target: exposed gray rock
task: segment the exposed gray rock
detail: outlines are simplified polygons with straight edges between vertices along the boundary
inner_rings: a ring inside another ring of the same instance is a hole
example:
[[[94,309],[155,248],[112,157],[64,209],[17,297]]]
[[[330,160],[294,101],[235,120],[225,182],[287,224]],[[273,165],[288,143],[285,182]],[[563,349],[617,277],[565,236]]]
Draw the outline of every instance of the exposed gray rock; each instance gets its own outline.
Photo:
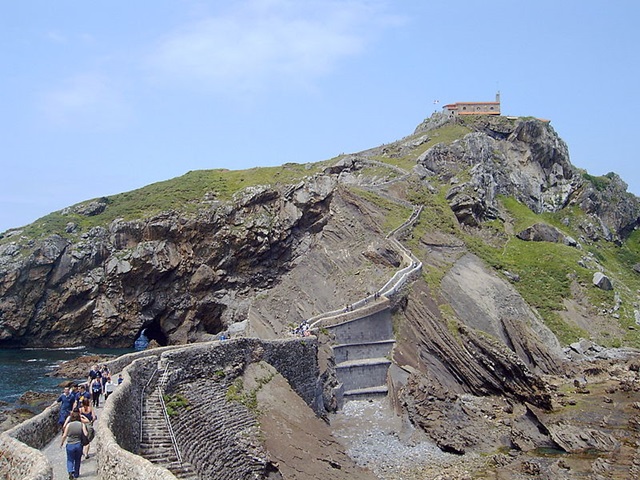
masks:
[[[546,426],[553,441],[564,450],[569,453],[580,453],[592,450],[596,450],[602,452],[611,452],[619,447],[619,442],[612,436],[600,431],[580,426],[563,424],[551,425]]]
[[[563,243],[568,246],[573,247],[581,248],[580,244],[573,238],[570,236],[565,235],[563,239]]]
[[[592,216],[593,222],[585,224],[579,226],[589,238],[594,240],[601,238],[608,240],[615,240],[625,237],[638,227],[640,223],[638,212],[640,208],[640,199],[627,191],[627,185],[616,173],[609,173],[601,178],[605,184],[604,188],[598,188],[589,181],[582,181],[582,185],[573,193],[569,204],[577,205]]]
[[[581,339],[580,341],[570,344],[569,348],[579,354],[584,355],[590,355],[594,356],[604,350],[604,347],[600,346],[589,340],[585,339]]]
[[[424,179],[426,178],[434,175],[434,172],[430,170],[423,165],[419,164],[415,164],[417,165],[413,167],[413,172],[421,178]]]
[[[515,197],[536,212],[555,211],[566,205],[570,195],[580,181],[569,161],[567,147],[547,124],[534,120],[525,120],[510,122],[505,119],[489,120],[483,131],[471,133],[449,145],[437,144],[418,158],[418,162],[436,174],[446,182],[467,168],[472,178],[450,190],[447,197],[458,218],[467,224],[498,217],[497,195],[509,195]]]
[[[414,135],[423,132],[427,132],[434,129],[438,128],[443,125],[447,123],[449,120],[448,116],[441,112],[437,112],[432,115],[426,119],[419,125],[415,128]]]
[[[373,262],[380,264],[394,266],[392,267],[398,268],[401,264],[401,259],[396,251],[384,245],[377,244],[375,245],[370,245],[363,253],[364,256]]]
[[[445,182],[459,178],[461,172],[467,171],[471,178],[462,182],[456,180],[447,195],[448,201],[461,222],[468,225],[473,225],[486,219],[499,218],[497,195],[513,196],[537,213],[558,211],[568,205],[578,205],[586,212],[592,214],[592,221],[578,225],[589,239],[603,238],[609,240],[623,238],[639,225],[640,200],[626,191],[627,186],[616,174],[607,174],[607,187],[599,191],[570,164],[567,146],[548,124],[534,119],[509,120],[503,117],[486,117],[476,119],[474,127],[478,130],[448,145],[437,144],[418,157],[418,163]],[[426,131],[437,126],[440,117],[436,117],[424,122],[416,131]]]
[[[74,212],[81,215],[90,216],[94,216],[99,214],[103,212],[107,207],[107,201],[94,201],[87,204],[83,204],[78,206],[74,208]]]
[[[564,235],[556,228],[547,224],[541,223],[537,223],[516,234],[516,236],[522,240],[529,241],[534,241],[538,242],[541,241],[555,243],[564,243]]]
[[[539,241],[555,243],[562,243],[565,245],[573,247],[580,247],[577,241],[571,237],[566,235],[553,226],[543,223],[537,223],[527,228],[516,234],[517,237],[525,241],[534,241],[539,242]]]
[[[612,290],[613,286],[610,279],[606,275],[601,272],[595,272],[592,281],[594,285],[603,290]]]
[[[553,447],[553,442],[543,433],[546,429],[528,407],[525,413],[514,420],[511,426],[511,431],[510,440],[520,451],[527,452],[544,446]]]
[[[510,281],[515,283],[520,281],[520,276],[517,274],[512,273],[506,270],[504,270],[503,273]]]
[[[458,316],[468,326],[500,339],[531,369],[545,371],[554,371],[562,361],[564,355],[557,339],[539,317],[522,299],[513,286],[486,269],[475,255],[465,255],[454,265],[441,282],[443,294]]]

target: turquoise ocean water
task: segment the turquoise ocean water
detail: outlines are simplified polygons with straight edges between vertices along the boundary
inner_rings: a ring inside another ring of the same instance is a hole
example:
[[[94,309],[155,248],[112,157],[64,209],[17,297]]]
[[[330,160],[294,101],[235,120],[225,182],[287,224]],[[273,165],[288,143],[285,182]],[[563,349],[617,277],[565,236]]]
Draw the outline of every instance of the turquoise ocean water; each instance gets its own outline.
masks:
[[[54,392],[63,391],[57,385],[65,379],[58,377],[49,377],[45,375],[54,369],[56,365],[66,360],[70,360],[81,356],[94,354],[103,355],[110,354],[119,355],[131,352],[134,349],[120,349],[116,350],[94,349],[83,347],[51,349],[0,349],[0,401],[9,403],[12,407],[24,392],[30,390],[40,392]]]

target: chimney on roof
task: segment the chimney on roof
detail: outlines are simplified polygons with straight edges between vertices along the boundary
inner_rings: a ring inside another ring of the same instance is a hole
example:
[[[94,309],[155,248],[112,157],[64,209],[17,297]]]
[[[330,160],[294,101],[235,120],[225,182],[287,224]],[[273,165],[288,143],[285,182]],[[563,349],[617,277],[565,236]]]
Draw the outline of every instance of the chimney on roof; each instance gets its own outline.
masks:
[[[496,100],[494,100],[498,103],[500,103],[500,93],[499,90],[496,94]]]

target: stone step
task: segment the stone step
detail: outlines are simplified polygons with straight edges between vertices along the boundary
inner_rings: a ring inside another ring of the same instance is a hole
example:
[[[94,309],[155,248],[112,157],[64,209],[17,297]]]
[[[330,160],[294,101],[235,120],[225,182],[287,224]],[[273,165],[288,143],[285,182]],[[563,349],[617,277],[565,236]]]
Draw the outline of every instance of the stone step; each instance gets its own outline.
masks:
[[[169,456],[166,452],[158,453],[149,453],[142,455],[146,459],[153,463],[164,465],[170,462],[177,461],[177,457],[175,455]]]
[[[166,438],[170,438],[170,436],[167,430],[166,429],[146,430],[146,428],[143,432],[143,439],[147,439],[152,440],[150,439]]]
[[[173,445],[169,439],[167,442],[145,442],[140,444],[140,451],[149,451],[151,452],[158,449],[173,449]]]
[[[366,342],[351,343],[337,344],[332,347],[333,348],[346,347],[364,345],[378,345],[391,344],[395,344],[395,339],[391,338],[390,339],[386,339],[382,340]]]
[[[142,438],[139,447],[139,455],[145,458],[155,464],[163,467],[171,471],[176,478],[183,480],[199,480],[199,476],[193,466],[187,462],[179,463],[174,448],[166,423],[166,421],[159,395],[159,390],[157,386],[145,399],[143,406],[143,421]]]
[[[384,341],[343,344],[337,345],[332,347],[336,363],[340,364],[342,362],[362,359],[377,358],[386,358],[390,356],[396,340],[382,340]]]
[[[360,396],[361,397],[370,395],[377,396],[386,396],[388,393],[388,386],[377,386],[373,387],[364,388],[349,390],[344,392],[344,397],[356,397]]]
[[[341,362],[336,365],[336,369],[343,369],[357,367],[368,367],[372,366],[385,365],[389,366],[392,362],[388,359],[383,357],[378,357],[374,358],[370,358],[358,359],[347,361]]]

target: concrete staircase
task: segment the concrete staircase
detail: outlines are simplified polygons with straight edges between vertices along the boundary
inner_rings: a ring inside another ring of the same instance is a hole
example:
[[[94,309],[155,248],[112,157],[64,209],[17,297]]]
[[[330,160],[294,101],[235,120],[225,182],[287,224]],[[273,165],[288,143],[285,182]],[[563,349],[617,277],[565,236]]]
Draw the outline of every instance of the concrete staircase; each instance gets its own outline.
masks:
[[[342,385],[342,402],[339,398],[339,403],[354,399],[365,399],[386,396],[388,392],[387,381],[387,374],[391,361],[391,352],[395,343],[393,335],[391,313],[387,305],[386,308],[377,309],[370,314],[326,327],[334,337],[336,342],[332,347],[336,363],[336,374],[339,381]]]
[[[144,400],[143,409],[143,420],[142,435],[139,454],[146,459],[167,469],[173,473],[178,479],[191,480],[199,480],[200,478],[192,465],[184,461],[180,462],[174,448],[169,430],[164,416],[162,403],[160,399],[161,391],[159,383]]]

